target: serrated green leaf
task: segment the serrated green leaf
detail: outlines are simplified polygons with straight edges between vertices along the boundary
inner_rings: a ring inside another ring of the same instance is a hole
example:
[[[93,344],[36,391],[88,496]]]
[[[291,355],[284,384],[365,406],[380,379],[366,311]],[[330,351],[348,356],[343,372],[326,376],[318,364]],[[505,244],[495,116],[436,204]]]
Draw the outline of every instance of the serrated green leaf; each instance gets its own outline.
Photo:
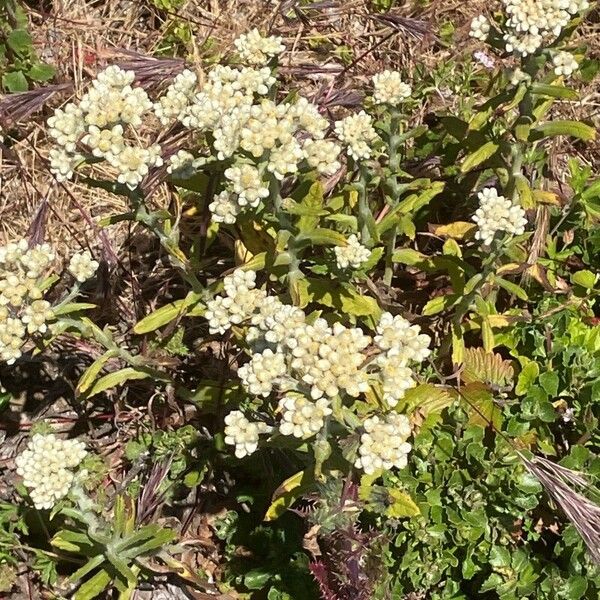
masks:
[[[482,348],[466,348],[464,354],[463,362],[464,366],[461,376],[465,383],[481,382],[491,385],[504,387],[505,386],[512,385],[514,377],[514,370],[511,362],[502,358],[502,356],[496,353],[487,352]]]

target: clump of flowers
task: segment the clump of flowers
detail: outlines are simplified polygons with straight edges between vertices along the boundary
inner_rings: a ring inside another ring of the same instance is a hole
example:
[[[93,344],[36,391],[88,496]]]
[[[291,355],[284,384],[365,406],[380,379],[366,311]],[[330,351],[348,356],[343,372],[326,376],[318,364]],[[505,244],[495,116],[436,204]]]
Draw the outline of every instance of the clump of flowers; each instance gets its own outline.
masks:
[[[372,155],[374,150],[373,146],[378,137],[373,125],[373,118],[364,111],[358,113],[347,117],[335,123],[335,131],[337,138],[346,146],[347,154],[357,161],[364,159],[369,159]]]
[[[89,250],[73,255],[68,266],[68,270],[79,283],[84,283],[94,276],[99,266],[98,261],[94,260]]]
[[[349,402],[374,389],[380,395],[383,409],[382,422],[391,423],[401,431],[405,431],[386,411],[397,404],[407,390],[416,384],[411,366],[420,363],[429,355],[430,338],[401,317],[385,313],[381,316],[374,339],[357,327],[348,327],[338,322],[330,324],[323,318],[309,319],[301,308],[287,305],[277,298],[263,293],[257,302],[259,291],[255,287],[255,278],[240,270],[226,278],[226,293],[211,301],[207,315],[210,326],[222,332],[236,324],[244,338],[244,346],[251,349],[250,360],[238,368],[237,373],[246,391],[258,400],[266,402],[275,394],[281,394],[277,412],[281,417],[278,433],[304,439],[319,433],[328,419],[336,417],[332,406],[336,401]],[[245,455],[256,449],[258,442],[257,430],[240,417],[240,411],[234,411],[226,425],[252,432],[249,446],[239,450]],[[230,311],[224,311],[223,318],[216,318],[215,308],[239,296],[241,301],[233,302],[236,318],[232,321]],[[225,429],[231,445],[241,448],[240,439],[245,439],[242,433],[234,434],[232,429]],[[397,466],[403,463],[399,454],[384,464]]]
[[[117,180],[132,189],[136,188],[152,167],[162,165],[161,150],[158,145],[141,146],[138,135],[125,136],[128,129],[134,130],[141,126],[146,116],[154,107],[143,88],[133,86],[135,75],[133,71],[125,71],[116,66],[110,66],[99,74],[78,103],[70,103],[56,110],[53,116],[48,119],[48,132],[57,145],[50,152],[50,168],[58,180],[64,181],[72,178],[76,168],[85,161],[86,148],[92,156],[105,160],[117,170]],[[162,109],[161,116],[165,118],[167,113]]]
[[[522,208],[503,196],[499,196],[496,188],[485,188],[478,194],[479,202],[479,207],[473,217],[473,221],[478,225],[478,230],[475,235],[476,239],[481,240],[485,245],[490,245],[494,239],[497,233],[502,232],[512,235],[520,235],[524,233],[527,222],[525,212]]]
[[[64,440],[57,437],[53,434],[36,434],[31,439],[25,451],[16,458],[17,473],[22,476],[24,485],[28,488],[31,499],[37,509],[51,509],[60,500],[68,494],[76,478],[75,471],[87,454],[84,443],[78,440]],[[79,476],[86,476],[82,471]]]
[[[560,51],[553,56],[554,71],[556,75],[568,77],[574,73],[579,68],[579,64],[575,58],[571,53],[564,51]]]
[[[225,418],[225,442],[226,444],[235,446],[235,454],[237,458],[242,458],[255,452],[258,446],[259,438],[259,434],[268,433],[271,428],[263,422],[252,422],[247,419],[241,411],[231,411]]]
[[[373,94],[373,99],[375,104],[386,104],[392,106],[397,106],[410,97],[412,93],[411,86],[402,81],[401,74],[396,71],[386,70],[373,76],[372,80],[374,89]]]
[[[372,474],[380,470],[389,470],[395,467],[402,470],[407,464],[407,458],[412,446],[407,441],[412,432],[408,418],[404,414],[390,413],[384,417],[374,416],[367,419],[364,423],[364,432],[361,436],[359,451],[359,456],[356,460],[355,466],[362,469],[368,474]]]
[[[589,8],[589,0],[502,0],[507,17],[501,27],[501,34],[506,50],[523,57],[534,54],[539,50],[556,42],[573,17]],[[491,34],[491,24],[482,14],[472,20],[470,36],[485,41]]]
[[[349,268],[356,269],[360,268],[364,263],[368,261],[371,255],[371,251],[359,242],[357,235],[353,234],[348,237],[346,246],[335,246],[334,251],[338,268],[344,270]]]
[[[242,61],[251,65],[266,65],[272,58],[276,57],[284,51],[285,47],[282,42],[282,38],[277,36],[269,36],[263,37],[256,28],[245,34],[242,35],[233,42]]]
[[[43,282],[56,255],[48,244],[29,247],[28,243],[25,239],[0,247],[0,359],[8,364],[14,363],[22,354],[22,349],[29,335],[46,333],[49,323],[55,318],[50,303],[44,299]]]

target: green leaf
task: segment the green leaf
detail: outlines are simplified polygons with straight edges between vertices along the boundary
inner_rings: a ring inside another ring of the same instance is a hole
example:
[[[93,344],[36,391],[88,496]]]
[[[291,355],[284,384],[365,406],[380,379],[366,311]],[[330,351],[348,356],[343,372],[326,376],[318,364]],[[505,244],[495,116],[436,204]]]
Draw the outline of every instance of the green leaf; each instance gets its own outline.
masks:
[[[4,88],[13,93],[18,92],[23,92],[27,91],[29,87],[26,79],[22,72],[18,71],[14,71],[6,73],[2,76],[2,84]]]
[[[561,86],[537,83],[534,83],[531,87],[531,92],[534,94],[546,96],[554,98],[558,98],[572,100],[577,100],[579,96],[578,92],[572,89]]]
[[[464,354],[464,367],[461,376],[465,383],[481,382],[491,385],[499,386],[503,387],[512,384],[514,377],[514,370],[510,361],[503,359],[501,355],[495,353],[487,352],[482,348],[466,348]]]
[[[83,578],[97,568],[107,561],[106,557],[102,554],[98,554],[89,560],[79,569],[74,572],[70,577],[70,581],[75,582]]]
[[[298,221],[297,225],[300,232],[305,232],[310,231],[317,227],[319,221],[319,217],[326,215],[329,211],[323,210],[324,198],[324,190],[321,182],[317,179],[310,187],[308,193],[299,205],[300,208],[309,212],[302,215]]]
[[[306,469],[295,474],[284,481],[274,492],[271,503],[265,514],[264,521],[270,521],[275,520],[285,513],[288,508],[294,503],[296,499],[307,492],[313,484],[314,480],[312,470]]]
[[[54,66],[47,64],[41,63],[37,63],[30,68],[28,72],[29,78],[37,82],[45,82],[50,80],[55,76],[56,70]]]
[[[296,241],[301,244],[311,243],[317,245],[323,245],[346,246],[347,244],[346,237],[342,234],[333,230],[322,228],[316,228],[309,232],[302,233],[297,236]]]
[[[110,350],[96,360],[88,367],[79,380],[76,389],[78,393],[85,393],[90,388],[105,365],[111,358],[118,356],[118,350]]]
[[[558,394],[559,380],[559,375],[554,371],[547,371],[539,375],[539,380],[542,387],[546,392],[550,396],[555,396]]]
[[[514,295],[520,299],[526,301],[528,300],[528,296],[525,290],[518,285],[500,277],[496,277],[495,282],[501,287],[511,294]]]
[[[571,275],[571,279],[572,283],[583,287],[589,290],[593,289],[596,283],[597,279],[597,275],[589,270],[581,270],[576,272]]]
[[[148,378],[152,375],[148,372],[131,367],[127,367],[106,375],[97,380],[86,395],[88,399],[106,390],[114,388],[127,381],[134,380],[139,380]]]
[[[32,49],[32,40],[30,35],[26,29],[13,29],[6,38],[7,45],[15,52],[21,55],[28,54]]]
[[[60,316],[68,314],[85,310],[90,310],[98,307],[97,305],[92,303],[76,302],[68,303],[64,305],[53,310],[53,314],[56,316]]]
[[[173,530],[164,528],[160,528],[152,533],[151,538],[139,545],[135,545],[122,551],[123,556],[130,558],[134,558],[155,551],[172,542],[177,537]]]
[[[75,593],[73,596],[73,600],[91,600],[99,596],[107,587],[110,583],[112,579],[111,575],[106,570],[101,570],[90,579],[83,583]],[[104,556],[100,558],[104,560]]]
[[[492,394],[485,384],[476,382],[468,384],[460,388],[460,395],[469,413],[469,424],[487,428],[492,424],[496,431],[500,431],[502,423],[502,414],[500,408],[496,405]]]
[[[399,263],[411,266],[417,265],[426,261],[430,259],[428,256],[420,252],[413,249],[407,248],[397,250],[393,253],[392,258],[393,262]]]
[[[448,295],[435,297],[427,302],[422,311],[422,316],[431,316],[439,313],[455,305],[460,300],[460,296],[455,294],[450,294]]]
[[[532,134],[544,137],[565,136],[574,137],[584,141],[590,141],[594,140],[596,136],[596,132],[595,128],[578,121],[564,120],[562,121],[551,121],[538,126],[533,130]]]
[[[539,365],[534,360],[525,365],[518,376],[517,385],[514,392],[519,396],[525,395],[537,379],[539,375]]]
[[[138,322],[133,328],[133,332],[137,334],[143,334],[151,332],[165,325],[178,318],[185,316],[187,309],[198,303],[200,299],[200,295],[191,291],[184,299],[178,300],[162,307],[156,310]]]
[[[432,384],[426,383],[407,390],[401,402],[404,411],[410,413],[417,410],[425,417],[430,414],[441,413],[443,409],[449,406],[453,401],[452,397],[445,388],[439,387]]]
[[[461,173],[466,174],[493,156],[498,151],[499,145],[491,141],[486,143],[477,150],[467,155],[461,166]]]
[[[387,490],[389,496],[388,503],[388,507],[386,511],[386,516],[390,518],[402,518],[413,517],[421,514],[420,509],[408,493],[392,488]]]

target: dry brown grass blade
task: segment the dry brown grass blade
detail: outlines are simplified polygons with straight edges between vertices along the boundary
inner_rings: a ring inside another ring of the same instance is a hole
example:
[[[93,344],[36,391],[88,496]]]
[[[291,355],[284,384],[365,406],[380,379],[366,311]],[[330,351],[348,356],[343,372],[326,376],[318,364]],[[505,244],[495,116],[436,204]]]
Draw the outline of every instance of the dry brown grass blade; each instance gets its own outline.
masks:
[[[550,496],[564,512],[584,540],[591,558],[595,563],[600,565],[600,507],[572,487],[588,488],[589,484],[582,474],[563,467],[541,457],[535,456],[530,460],[520,452],[519,455],[529,472],[536,477]]]
[[[47,102],[57,94],[61,94],[71,92],[74,87],[72,83],[66,83],[62,84],[52,85],[25,92],[9,94],[0,99],[0,126],[5,129],[15,125],[19,121],[25,121],[33,114],[41,110]]]

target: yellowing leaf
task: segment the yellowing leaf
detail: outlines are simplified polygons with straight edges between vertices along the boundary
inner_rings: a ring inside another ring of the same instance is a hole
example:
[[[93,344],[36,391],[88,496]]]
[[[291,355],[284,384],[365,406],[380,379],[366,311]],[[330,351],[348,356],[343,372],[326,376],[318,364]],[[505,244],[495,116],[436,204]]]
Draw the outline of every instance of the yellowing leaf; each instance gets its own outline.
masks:
[[[392,488],[387,488],[388,496],[388,507],[386,511],[386,516],[393,518],[403,518],[416,516],[422,513],[410,495],[403,491]]]
[[[560,200],[558,196],[554,193],[542,190],[533,190],[533,196],[535,201],[544,204],[548,204],[556,206],[560,206]]]
[[[435,413],[439,413],[451,404],[453,399],[445,388],[436,386],[428,383],[419,385],[411,389],[407,390],[401,404],[405,412],[409,413],[415,410],[419,410],[423,416]]]
[[[298,472],[284,481],[273,493],[272,501],[264,517],[264,521],[271,521],[279,518],[292,505],[294,501],[309,489],[314,481],[311,473],[309,469]]]
[[[505,360],[497,353],[486,352],[483,348],[466,348],[464,354],[464,366],[461,376],[465,383],[483,382],[490,385],[503,386],[512,385],[514,377],[514,371],[511,361]]]
[[[495,403],[492,393],[485,384],[478,382],[474,382],[460,388],[459,394],[469,414],[469,424],[476,425],[486,428],[492,425],[498,432],[501,428],[502,422],[502,416],[500,408]]]
[[[455,239],[464,239],[470,237],[476,231],[477,227],[475,223],[461,221],[457,221],[446,225],[430,225],[429,230],[436,235],[444,237],[449,237]]]

